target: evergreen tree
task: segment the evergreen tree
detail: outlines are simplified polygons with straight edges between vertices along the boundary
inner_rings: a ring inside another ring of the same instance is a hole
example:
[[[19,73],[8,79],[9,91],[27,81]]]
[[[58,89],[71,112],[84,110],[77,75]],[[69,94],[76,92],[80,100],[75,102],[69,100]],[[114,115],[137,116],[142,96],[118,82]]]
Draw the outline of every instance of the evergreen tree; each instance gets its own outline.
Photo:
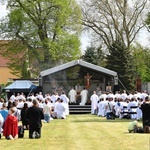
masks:
[[[105,64],[105,56],[102,50],[101,46],[97,47],[99,48],[91,47],[87,47],[86,52],[85,50],[85,55],[83,55],[83,60],[90,63],[100,66],[103,66],[104,68]]]
[[[85,50],[85,55],[83,55],[83,60],[90,63],[95,64],[94,62],[95,56],[95,51],[94,53],[95,49],[94,47],[87,47],[86,52]]]
[[[134,83],[135,81],[134,76],[135,78],[134,64],[132,60],[132,57],[130,53],[129,49],[127,49],[125,45],[121,42],[119,41],[117,41],[113,43],[112,44],[109,48],[109,55],[107,55],[107,63],[106,67],[111,70],[116,71],[118,73],[118,77],[120,82],[119,83],[119,87],[122,89],[124,89],[124,87],[128,90],[133,90],[135,84]]]

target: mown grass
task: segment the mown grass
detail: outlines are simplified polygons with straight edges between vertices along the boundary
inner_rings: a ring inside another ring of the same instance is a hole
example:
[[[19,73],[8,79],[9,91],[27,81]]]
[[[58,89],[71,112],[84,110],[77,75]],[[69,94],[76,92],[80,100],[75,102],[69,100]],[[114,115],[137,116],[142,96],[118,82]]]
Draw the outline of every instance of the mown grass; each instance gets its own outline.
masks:
[[[128,133],[127,127],[128,123],[132,120],[121,119],[111,120],[107,120],[104,118],[88,114],[83,115],[69,115],[66,120],[53,120],[48,124],[43,122],[42,133],[42,139],[28,139],[28,131],[25,131],[25,135],[23,139],[14,140],[14,141],[5,140],[4,137],[0,140],[0,150],[29,150],[27,149],[34,150],[150,150],[150,134]],[[140,121],[140,126],[142,125]]]

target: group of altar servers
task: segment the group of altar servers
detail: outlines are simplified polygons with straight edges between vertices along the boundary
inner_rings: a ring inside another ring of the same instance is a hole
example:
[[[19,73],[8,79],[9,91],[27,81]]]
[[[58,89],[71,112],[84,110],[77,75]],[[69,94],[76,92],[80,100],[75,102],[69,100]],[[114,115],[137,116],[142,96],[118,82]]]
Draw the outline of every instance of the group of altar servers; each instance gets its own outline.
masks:
[[[90,99],[91,101],[91,114],[93,114],[104,117],[108,115],[106,114],[113,111],[114,112],[116,117],[120,118],[120,119],[125,117],[126,116],[130,113],[131,115],[130,114],[131,119],[141,120],[140,119],[142,118],[142,112],[140,108],[141,104],[144,102],[146,97],[150,95],[145,91],[141,92],[135,91],[135,93],[131,94],[127,94],[125,90],[123,93],[118,92],[118,91],[114,94],[111,92],[107,93],[103,91],[99,97],[95,91],[94,90],[93,94]]]
[[[81,99],[81,103],[80,101],[79,105],[84,105],[87,103],[88,97],[91,102],[91,114],[95,114],[99,116],[105,117],[107,113],[107,112],[114,111],[117,118],[122,118],[129,112],[137,112],[132,114],[131,115],[131,119],[136,119],[138,120],[142,118],[142,112],[140,109],[141,104],[144,102],[146,96],[149,96],[147,92],[146,91],[140,92],[135,91],[135,93],[133,94],[127,94],[125,90],[123,93],[118,92],[118,91],[114,94],[111,92],[107,93],[109,92],[102,91],[101,94],[97,94],[95,90],[91,96],[88,95],[88,90],[87,89],[83,89],[80,93]],[[58,95],[58,93],[46,94],[44,97],[40,91],[38,94],[34,95],[34,93],[27,97],[22,93],[17,93],[17,95],[13,94],[9,99],[6,104],[8,109],[9,109],[14,101],[16,104],[16,108],[17,108],[20,113],[24,105],[26,103],[29,109],[33,104],[32,103],[33,99],[37,99],[39,107],[42,108],[45,115],[49,114],[51,120],[54,118],[60,118],[65,119],[66,117],[69,113],[69,103],[76,103],[76,98],[77,92],[73,89],[71,89],[67,96],[63,91],[61,95]],[[1,110],[4,102],[1,98],[0,107]]]

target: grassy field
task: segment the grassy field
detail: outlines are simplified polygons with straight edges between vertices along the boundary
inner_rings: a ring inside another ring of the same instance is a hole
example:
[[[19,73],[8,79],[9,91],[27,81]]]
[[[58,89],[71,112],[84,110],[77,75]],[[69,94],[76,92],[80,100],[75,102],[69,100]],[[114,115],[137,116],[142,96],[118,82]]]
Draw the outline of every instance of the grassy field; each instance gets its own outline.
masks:
[[[127,129],[128,123],[132,120],[121,119],[111,120],[107,120],[104,118],[88,114],[83,115],[69,115],[66,120],[54,120],[49,123],[43,123],[42,132],[42,139],[28,139],[28,131],[25,131],[25,138],[12,141],[4,139],[4,136],[0,141],[0,150],[150,150],[150,134],[128,133]],[[140,126],[142,125],[140,121]]]

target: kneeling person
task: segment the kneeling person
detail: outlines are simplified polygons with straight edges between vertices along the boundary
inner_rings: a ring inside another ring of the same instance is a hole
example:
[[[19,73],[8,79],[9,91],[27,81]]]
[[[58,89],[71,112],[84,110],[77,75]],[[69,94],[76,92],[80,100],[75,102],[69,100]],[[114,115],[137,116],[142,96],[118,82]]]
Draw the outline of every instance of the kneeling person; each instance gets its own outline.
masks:
[[[138,126],[138,122],[136,121],[132,121],[134,122],[130,122],[128,126],[128,130],[130,134],[132,132],[136,133]]]
[[[29,120],[29,138],[39,138],[41,137],[41,133],[42,121],[40,120],[44,119],[44,114],[41,108],[38,107],[38,102],[35,98],[33,101],[33,106],[28,109],[27,113],[27,117]]]

